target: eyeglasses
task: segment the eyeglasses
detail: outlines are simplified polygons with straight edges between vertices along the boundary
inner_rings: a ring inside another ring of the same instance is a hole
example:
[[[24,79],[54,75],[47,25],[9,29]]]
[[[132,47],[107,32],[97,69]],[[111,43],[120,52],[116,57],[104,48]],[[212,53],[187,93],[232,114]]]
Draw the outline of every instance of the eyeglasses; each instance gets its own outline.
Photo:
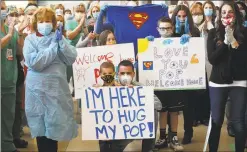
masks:
[[[171,27],[159,27],[159,29],[164,31],[165,30],[171,30],[173,28]]]

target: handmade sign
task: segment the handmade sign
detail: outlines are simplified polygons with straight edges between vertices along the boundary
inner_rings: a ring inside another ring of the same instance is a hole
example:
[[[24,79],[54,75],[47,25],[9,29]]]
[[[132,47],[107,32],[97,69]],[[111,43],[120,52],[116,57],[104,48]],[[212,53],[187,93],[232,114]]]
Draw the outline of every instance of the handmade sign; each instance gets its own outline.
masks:
[[[127,43],[129,44],[122,44],[112,45],[93,47],[81,48],[77,48],[78,57],[73,65],[74,86],[75,90],[75,98],[78,99],[82,97],[82,89],[83,87],[92,86],[95,84],[102,84],[102,82],[99,71],[99,68],[102,63],[107,61],[111,62],[117,67],[119,63],[123,60],[130,60],[133,64],[135,61],[134,52],[134,48],[132,43]],[[117,72],[117,68],[115,68],[116,70]]]
[[[147,39],[138,39],[138,53],[139,81],[147,86],[151,86],[155,87],[155,90],[178,90],[183,89],[187,90],[192,89],[205,89],[206,84],[205,75],[205,43],[203,38],[190,38],[188,42],[181,42],[179,38],[171,38],[167,39],[159,38],[150,43]]]
[[[133,139],[155,138],[154,125],[154,108],[153,87],[146,87],[138,86],[133,88],[125,87],[110,87],[92,88],[94,87],[83,88],[82,109],[82,140],[102,140]]]

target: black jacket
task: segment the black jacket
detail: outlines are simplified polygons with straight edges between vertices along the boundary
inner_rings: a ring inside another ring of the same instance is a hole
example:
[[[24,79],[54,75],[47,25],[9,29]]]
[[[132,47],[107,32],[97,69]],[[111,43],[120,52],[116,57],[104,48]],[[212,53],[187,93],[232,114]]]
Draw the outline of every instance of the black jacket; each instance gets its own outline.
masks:
[[[210,81],[219,84],[230,84],[234,81],[247,80],[247,30],[246,28],[243,32],[244,36],[244,39],[242,43],[240,43],[238,48],[237,49],[233,49],[229,44],[229,46],[224,43],[225,42],[218,43],[216,42],[215,37],[216,33],[216,29],[214,28],[209,31],[207,43],[208,60],[212,65],[213,66],[211,75],[210,77]]]

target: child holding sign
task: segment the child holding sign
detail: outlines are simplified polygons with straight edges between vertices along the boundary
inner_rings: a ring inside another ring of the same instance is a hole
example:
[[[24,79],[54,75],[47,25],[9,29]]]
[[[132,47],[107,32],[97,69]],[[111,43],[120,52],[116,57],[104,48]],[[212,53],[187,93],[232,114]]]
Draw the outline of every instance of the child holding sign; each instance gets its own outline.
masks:
[[[155,146],[155,147],[159,149],[166,148],[168,147],[168,141],[170,141],[170,147],[176,151],[182,151],[183,149],[182,145],[178,142],[177,134],[178,122],[178,112],[183,110],[184,105],[183,100],[184,95],[183,91],[179,91],[177,90],[175,91],[155,91],[155,95],[161,100],[162,104],[162,109],[158,112],[160,112],[160,122],[159,120],[160,126],[160,138],[157,142]],[[176,36],[173,31],[174,31],[174,26],[171,19],[167,18],[164,17],[159,20],[157,29],[162,38],[167,38]],[[167,139],[166,128],[168,122],[167,117],[168,119],[168,115],[170,119],[169,128],[169,139]],[[149,37],[145,37],[150,41],[153,41],[155,37],[151,36],[147,36]],[[168,114],[169,111],[169,116]]]
[[[100,74],[101,78],[104,82],[103,86],[109,87],[110,86],[119,86],[121,85],[114,80],[115,74],[115,66],[110,62],[105,62],[100,65]],[[99,141],[100,151],[101,152],[123,152],[123,151],[127,145],[132,141],[130,140],[106,140],[102,141],[103,140]],[[96,84],[95,87],[101,87],[101,85]]]
[[[135,66],[131,63],[132,62],[128,60],[124,60],[120,62],[118,66],[118,75],[120,84],[124,86],[130,86],[128,87],[135,86],[141,86],[141,84],[135,81],[133,81],[135,76],[134,67]],[[152,152],[155,147],[155,138],[151,139],[143,139],[142,142],[142,152]],[[154,113],[155,129],[155,133],[156,133],[158,121],[158,115],[157,110],[160,110],[162,107],[161,103],[157,96],[154,93]]]

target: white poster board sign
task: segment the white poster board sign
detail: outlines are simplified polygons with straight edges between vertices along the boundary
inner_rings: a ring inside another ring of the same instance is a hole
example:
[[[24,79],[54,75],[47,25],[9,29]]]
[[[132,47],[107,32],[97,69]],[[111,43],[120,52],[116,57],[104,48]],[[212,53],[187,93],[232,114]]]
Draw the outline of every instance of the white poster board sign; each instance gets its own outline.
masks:
[[[91,47],[81,48],[77,48],[77,54],[78,52],[77,58],[73,66],[74,85],[75,91],[75,98],[78,99],[82,97],[83,89],[82,90],[83,87],[92,86],[95,84],[103,84],[103,82],[101,79],[99,71],[100,65],[104,62],[108,61],[112,62],[115,66],[115,70],[117,71],[117,67],[119,63],[123,60],[129,60],[134,64],[135,60],[134,53],[134,47],[132,43],[129,43],[125,44],[120,44],[103,46]]]
[[[136,139],[147,139],[155,137],[154,127],[154,106],[153,87],[136,86],[132,88],[126,87],[110,87],[92,88],[94,87],[83,88],[82,109],[82,140],[101,140]]]
[[[159,38],[150,43],[147,39],[138,39],[138,53],[139,81],[146,86],[151,86],[155,87],[155,90],[182,90],[201,89],[205,89],[206,84],[205,69],[205,43],[203,38],[190,38],[188,42],[184,44],[180,44],[180,38],[171,38],[167,39]]]

